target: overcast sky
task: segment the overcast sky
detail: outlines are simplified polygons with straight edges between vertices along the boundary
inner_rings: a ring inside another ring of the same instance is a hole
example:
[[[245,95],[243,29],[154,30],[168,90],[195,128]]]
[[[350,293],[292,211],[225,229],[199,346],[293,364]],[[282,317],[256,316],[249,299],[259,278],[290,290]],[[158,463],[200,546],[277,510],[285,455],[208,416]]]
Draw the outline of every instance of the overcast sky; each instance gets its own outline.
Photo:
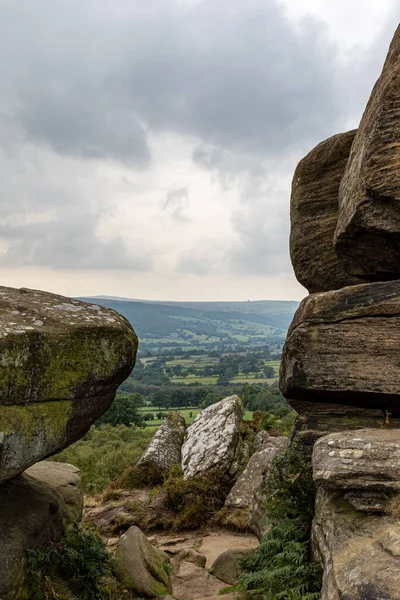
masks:
[[[297,163],[314,145],[331,135],[357,126],[374,81],[379,75],[391,39],[400,19],[398,0],[166,0],[0,0],[0,280],[3,285],[34,287],[69,295],[109,295],[149,299],[196,300],[300,299],[306,292],[294,279],[288,253],[290,179]]]

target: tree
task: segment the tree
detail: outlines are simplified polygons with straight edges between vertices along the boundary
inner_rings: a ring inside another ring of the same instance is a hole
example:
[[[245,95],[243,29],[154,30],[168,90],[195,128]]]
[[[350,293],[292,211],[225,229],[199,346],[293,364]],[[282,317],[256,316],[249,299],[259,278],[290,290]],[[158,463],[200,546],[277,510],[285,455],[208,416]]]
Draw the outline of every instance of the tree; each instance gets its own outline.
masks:
[[[118,393],[110,408],[108,410],[96,423],[96,427],[107,423],[113,426],[122,424],[128,427],[132,425],[139,427],[145,427],[145,424],[141,415],[139,414],[135,400],[132,396],[136,396],[136,394],[130,394]]]

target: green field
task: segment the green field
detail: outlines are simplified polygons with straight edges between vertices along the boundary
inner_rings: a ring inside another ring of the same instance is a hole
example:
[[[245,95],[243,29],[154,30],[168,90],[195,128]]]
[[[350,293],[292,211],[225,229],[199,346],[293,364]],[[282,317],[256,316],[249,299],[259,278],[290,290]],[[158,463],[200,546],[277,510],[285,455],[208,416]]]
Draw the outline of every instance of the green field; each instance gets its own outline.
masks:
[[[138,408],[140,414],[149,413],[153,413],[162,412],[167,415],[169,412],[176,411],[183,415],[187,424],[191,424],[194,420],[197,415],[203,410],[198,407],[187,408],[183,409],[178,407],[179,408],[171,408],[163,409],[160,411],[158,407],[150,406]],[[156,420],[146,421],[146,426],[153,427],[157,427],[161,425],[164,421],[164,419],[154,419]],[[244,416],[244,420],[252,420],[252,411],[245,411]]]

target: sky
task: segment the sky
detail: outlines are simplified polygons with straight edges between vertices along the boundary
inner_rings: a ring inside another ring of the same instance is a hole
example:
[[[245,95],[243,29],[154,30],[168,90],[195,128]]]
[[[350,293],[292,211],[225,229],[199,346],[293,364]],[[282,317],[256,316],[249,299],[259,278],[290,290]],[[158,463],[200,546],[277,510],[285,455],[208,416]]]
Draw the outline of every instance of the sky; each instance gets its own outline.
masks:
[[[400,18],[398,0],[173,0],[0,0],[0,281],[2,285],[43,289],[69,296],[106,295],[158,300],[299,300],[307,294],[294,277],[288,251],[290,187],[295,164],[314,146],[331,135],[357,126]]]

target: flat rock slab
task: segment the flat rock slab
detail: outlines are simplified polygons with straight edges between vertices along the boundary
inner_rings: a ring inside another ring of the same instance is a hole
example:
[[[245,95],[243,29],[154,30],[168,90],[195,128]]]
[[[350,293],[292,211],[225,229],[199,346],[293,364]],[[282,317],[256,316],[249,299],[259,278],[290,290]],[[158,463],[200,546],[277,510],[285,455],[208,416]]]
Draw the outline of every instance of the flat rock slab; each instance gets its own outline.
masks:
[[[340,403],[370,408],[389,410],[394,417],[400,413],[400,371],[399,367],[400,345],[400,280],[351,286],[339,290],[312,295],[303,300],[291,324],[283,351],[280,379],[280,390],[290,400]]]
[[[372,280],[396,279],[400,277],[400,177],[399,173],[400,157],[400,26],[396,31],[380,77],[375,85],[356,134],[345,173],[342,180],[339,197],[339,215],[335,238],[336,250],[344,260],[346,270],[353,275]]]
[[[145,465],[152,466],[166,472],[174,465],[179,465],[181,461],[181,450],[183,443],[185,434],[186,426],[184,417],[178,412],[171,412],[162,424],[158,429],[148,447],[142,457],[138,461],[137,466],[141,466]]]
[[[111,404],[118,386],[129,374],[133,367],[137,348],[137,338],[129,323],[115,311],[41,291],[0,287],[0,426],[0,481],[13,477],[31,465],[64,448],[80,438]]]
[[[210,568],[218,556],[228,550],[245,551],[255,549],[260,544],[256,536],[251,534],[237,534],[220,531],[215,531],[204,537],[199,548],[199,552],[205,555],[207,560],[206,567]]]
[[[336,135],[322,142],[301,160],[295,171],[292,183],[291,210],[290,254],[296,278],[311,293],[335,289],[362,282],[359,278],[350,275],[345,271],[343,260],[334,252],[333,241],[338,218],[339,202],[339,186],[346,167],[356,130]]]
[[[239,444],[242,420],[242,405],[238,396],[232,395],[208,407],[198,414],[194,421],[186,430],[185,439],[182,449],[182,467],[185,478],[212,469],[217,469],[223,474],[235,475],[240,467],[240,461],[241,449]]]
[[[400,523],[397,519],[369,514],[355,510],[348,505],[340,491],[329,490],[322,487],[317,490],[316,509],[312,531],[312,544],[314,557],[321,562],[324,570],[321,600],[400,600]]]
[[[313,468],[313,476],[316,483],[330,488],[393,491],[400,491],[400,430],[368,429],[362,429],[331,434],[321,438],[315,443],[312,460]]]

